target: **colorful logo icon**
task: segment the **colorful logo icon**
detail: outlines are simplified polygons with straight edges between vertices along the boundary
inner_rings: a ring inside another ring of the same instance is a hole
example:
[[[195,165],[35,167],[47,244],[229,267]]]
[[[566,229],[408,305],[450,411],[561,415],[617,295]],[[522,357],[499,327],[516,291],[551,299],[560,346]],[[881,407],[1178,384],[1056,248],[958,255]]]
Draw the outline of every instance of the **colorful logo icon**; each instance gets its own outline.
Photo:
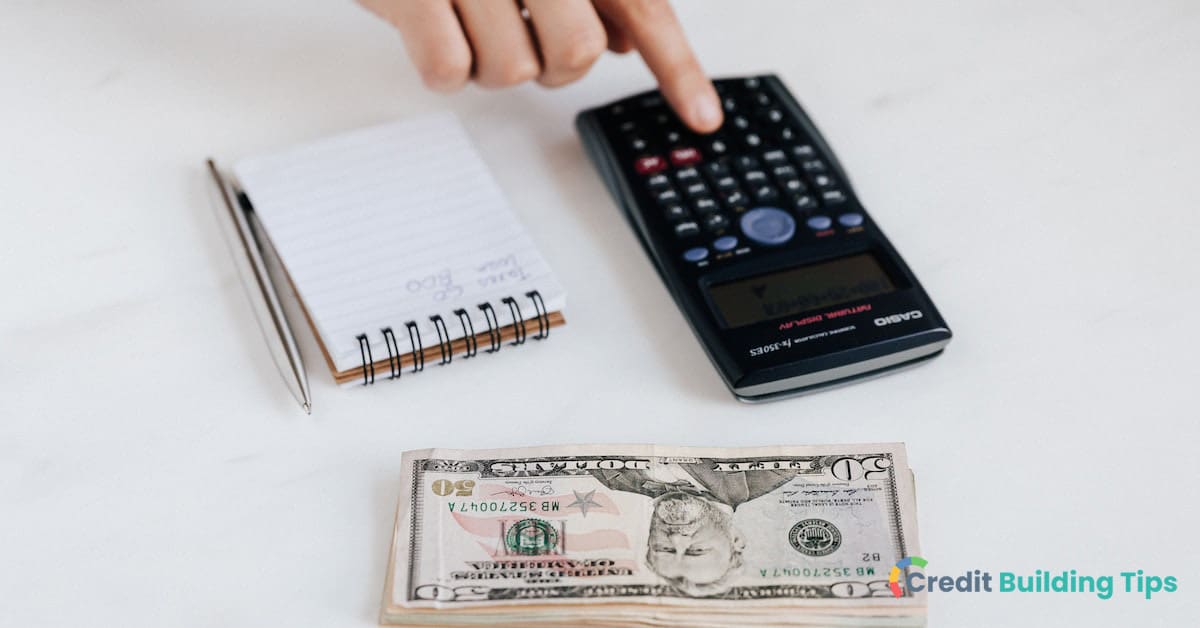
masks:
[[[923,569],[928,563],[927,559],[917,556],[910,556],[898,561],[891,571],[889,577],[889,587],[894,597],[899,598],[904,594],[900,584],[901,573],[906,569],[914,565]]]

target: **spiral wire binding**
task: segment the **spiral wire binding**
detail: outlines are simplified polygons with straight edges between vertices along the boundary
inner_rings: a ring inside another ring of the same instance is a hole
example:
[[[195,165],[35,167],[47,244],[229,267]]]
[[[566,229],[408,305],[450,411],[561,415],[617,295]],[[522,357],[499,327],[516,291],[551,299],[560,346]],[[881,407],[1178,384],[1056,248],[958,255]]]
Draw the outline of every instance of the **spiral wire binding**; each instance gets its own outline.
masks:
[[[363,371],[364,385],[374,384],[374,363],[368,338],[365,334],[360,334],[357,338],[363,363]]]
[[[466,351],[463,359],[470,358],[476,356],[478,345],[472,321],[466,310],[460,308],[453,312],[458,318],[463,330]]]
[[[388,359],[390,374],[388,379],[396,379],[400,377],[402,370],[400,360],[401,356],[398,345],[391,327],[381,329],[388,353]]]
[[[502,330],[496,311],[488,301],[476,305],[484,316],[490,346],[484,352],[489,353],[498,352],[502,345]],[[388,353],[389,379],[399,379],[402,373],[401,352],[392,327],[380,329]],[[429,317],[438,336],[439,351],[441,358],[438,365],[450,364],[453,357],[453,342],[443,317],[438,314]],[[463,329],[465,350],[464,359],[476,356],[478,351],[478,341],[472,318],[467,310],[461,308],[453,311]],[[550,316],[540,293],[535,290],[525,293],[535,309],[538,329],[534,339],[539,340],[548,338],[550,330]],[[407,321],[405,325],[409,338],[413,359],[413,373],[424,370],[424,348],[419,327],[415,321]],[[513,320],[514,338],[512,345],[522,345],[527,338],[528,330],[519,305],[514,297],[509,296],[501,300],[508,308]],[[373,384],[375,380],[375,369],[370,340],[365,333],[355,337],[359,345],[362,363],[363,385]]]
[[[546,308],[543,300],[539,292],[535,290],[526,293],[525,295],[533,303],[537,316],[539,332],[533,339],[540,340],[548,338],[550,330],[550,325],[549,314]]]
[[[488,353],[494,353],[499,351],[501,347],[501,338],[499,322],[492,305],[485,301],[477,306],[484,314],[485,320],[488,325],[488,333],[490,344],[490,348],[485,351]]]
[[[413,373],[422,371],[424,367],[424,362],[423,345],[419,328],[415,321],[408,321],[406,324],[413,353]]]
[[[440,315],[429,316],[430,321],[433,322],[435,330],[438,336],[439,348],[441,358],[439,365],[449,364],[452,360],[452,346],[450,336],[443,319]]]
[[[506,304],[509,308],[510,313],[513,319],[514,337],[514,341],[510,344],[515,345],[520,345],[524,343],[527,335],[525,322],[522,315],[519,306],[512,296],[502,299],[502,303]]]

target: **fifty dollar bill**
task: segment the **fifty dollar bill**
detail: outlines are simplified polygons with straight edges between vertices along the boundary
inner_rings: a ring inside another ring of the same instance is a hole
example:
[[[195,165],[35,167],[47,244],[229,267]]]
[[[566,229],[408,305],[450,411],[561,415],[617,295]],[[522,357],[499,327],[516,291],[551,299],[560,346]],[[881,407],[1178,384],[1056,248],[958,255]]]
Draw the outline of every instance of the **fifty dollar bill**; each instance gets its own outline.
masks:
[[[902,558],[919,554],[912,478],[902,444],[746,448],[742,449],[596,445],[497,450],[419,450],[403,454],[403,483],[385,592],[384,622],[403,622],[406,616],[436,617],[435,609],[472,615],[490,608],[555,609],[555,605],[606,604],[616,616],[648,603],[670,608],[769,613],[771,609],[805,607],[830,613],[922,613],[924,599],[904,591],[898,599],[888,585],[889,571]]]

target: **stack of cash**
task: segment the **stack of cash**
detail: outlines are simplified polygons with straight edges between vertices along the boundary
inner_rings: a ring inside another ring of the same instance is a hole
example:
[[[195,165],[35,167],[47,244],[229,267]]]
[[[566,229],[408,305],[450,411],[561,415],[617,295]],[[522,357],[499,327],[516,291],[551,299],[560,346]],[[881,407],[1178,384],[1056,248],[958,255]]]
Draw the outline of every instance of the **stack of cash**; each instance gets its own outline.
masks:
[[[924,625],[925,599],[904,589],[904,559],[919,555],[913,481],[902,444],[746,448],[742,449],[596,445],[494,450],[424,450],[405,453],[403,483],[387,575],[381,623],[430,626],[905,626]]]

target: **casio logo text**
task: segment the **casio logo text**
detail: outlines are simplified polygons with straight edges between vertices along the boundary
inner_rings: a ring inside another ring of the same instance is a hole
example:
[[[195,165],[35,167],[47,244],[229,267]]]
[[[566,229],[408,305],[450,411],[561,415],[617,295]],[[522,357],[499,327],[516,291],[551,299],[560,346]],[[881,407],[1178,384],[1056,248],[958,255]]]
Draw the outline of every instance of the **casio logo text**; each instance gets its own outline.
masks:
[[[919,310],[914,310],[908,312],[875,318],[874,324],[880,327],[923,318],[923,313]]]

